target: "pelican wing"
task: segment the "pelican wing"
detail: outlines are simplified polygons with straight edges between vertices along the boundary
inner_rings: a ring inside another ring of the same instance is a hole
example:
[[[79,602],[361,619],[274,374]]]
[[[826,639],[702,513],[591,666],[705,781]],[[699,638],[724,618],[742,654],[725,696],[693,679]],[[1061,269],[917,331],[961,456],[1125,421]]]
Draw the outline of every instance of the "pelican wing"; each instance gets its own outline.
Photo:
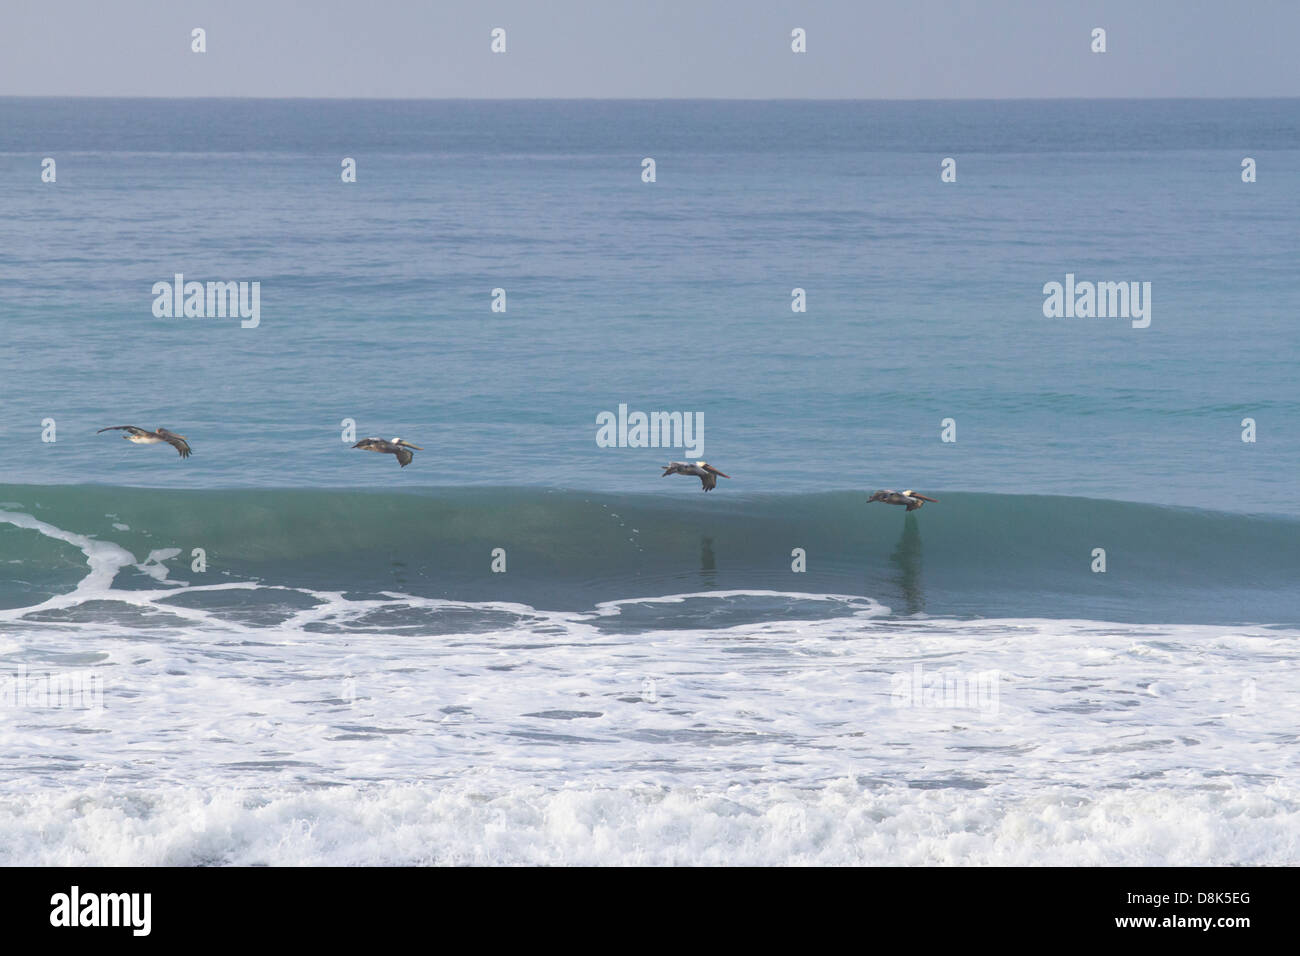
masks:
[[[144,434],[148,433],[147,430],[135,426],[127,425],[121,426],[111,426],[99,429],[96,434],[111,430],[126,430],[133,434]]]
[[[401,467],[406,467],[413,459],[413,453],[403,447],[395,447],[394,452],[395,456],[399,462]]]
[[[165,441],[177,449],[178,453],[182,458],[188,458],[191,454],[191,449],[184,437],[171,432],[160,427],[156,433]]]

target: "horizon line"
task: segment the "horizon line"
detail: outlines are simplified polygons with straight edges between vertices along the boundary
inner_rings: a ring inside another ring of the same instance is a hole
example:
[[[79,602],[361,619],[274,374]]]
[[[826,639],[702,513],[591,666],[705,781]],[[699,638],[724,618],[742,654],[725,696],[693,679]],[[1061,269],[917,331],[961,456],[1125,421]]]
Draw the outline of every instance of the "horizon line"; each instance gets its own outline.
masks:
[[[741,97],[717,96],[643,97],[635,96],[613,97],[583,96],[490,97],[460,96],[295,96],[200,94],[177,96],[142,95],[138,94],[48,93],[34,94],[0,93],[0,100],[23,99],[158,100],[228,100],[374,102],[757,102],[820,103],[831,102],[850,103],[911,102],[915,103],[980,102],[1089,102],[1106,101],[1129,102],[1159,102],[1182,101],[1214,102],[1252,100],[1300,100],[1300,93],[1288,95],[1187,96],[1020,96],[996,97],[963,96],[949,97]]]

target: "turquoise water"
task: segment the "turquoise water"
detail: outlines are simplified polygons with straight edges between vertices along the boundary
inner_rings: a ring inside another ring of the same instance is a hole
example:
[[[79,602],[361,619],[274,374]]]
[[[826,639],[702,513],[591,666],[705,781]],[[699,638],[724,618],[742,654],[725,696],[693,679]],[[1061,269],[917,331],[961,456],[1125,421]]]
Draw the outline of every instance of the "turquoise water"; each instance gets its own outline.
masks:
[[[1296,100],[925,103],[120,101],[0,100],[0,700],[18,719],[0,721],[0,863],[1295,863],[1300,857],[1295,748],[1300,667],[1300,393],[1295,378],[1300,141]],[[598,445],[597,416],[620,409],[703,416],[703,457],[730,475],[710,494],[660,466],[693,450]],[[152,285],[181,272],[190,280],[260,282],[260,320],[154,317]],[[1043,316],[1043,285],[1078,280],[1151,283],[1151,322]],[[362,437],[400,435],[423,447],[409,467],[350,448],[343,419]],[[187,435],[192,458],[95,430],[128,423]],[[866,500],[880,487],[913,488],[940,500],[913,514]],[[49,674],[101,693],[98,707],[50,705]],[[897,693],[935,678],[981,693],[948,699]],[[341,158],[357,159],[358,182],[340,182]],[[44,156],[57,159],[57,183],[38,178]],[[1244,156],[1258,161],[1258,182],[1240,181]],[[657,182],[641,182],[642,158],[657,160]],[[938,178],[947,156],[958,160],[955,184]],[[492,289],[506,289],[508,311],[491,312]],[[791,312],[793,288],[806,290],[808,312]]]
[[[674,503],[641,524],[684,521],[686,576],[708,515],[822,512],[799,494],[912,486],[947,499],[915,516],[918,531],[974,521],[981,539],[1009,541],[995,561],[966,546],[929,545],[926,561],[999,568],[989,581],[960,570],[932,583],[926,608],[977,613],[1092,613],[1131,619],[1287,620],[1291,598],[1254,583],[1295,578],[1294,522],[1237,524],[1231,550],[1214,551],[1222,518],[1142,511],[1141,529],[1179,522],[1181,535],[1137,534],[1145,558],[1114,556],[1134,594],[1118,605],[1091,580],[1089,552],[1118,542],[1098,498],[1252,515],[1300,516],[1295,262],[1300,254],[1300,134],[1295,100],[922,103],[126,101],[0,100],[0,249],[2,480],[27,485],[82,483],[199,489],[537,487],[601,496],[602,507],[659,495]],[[1151,326],[1139,329],[1123,318],[1044,318],[1042,286],[1070,273],[1082,280],[1151,282]],[[180,272],[192,280],[261,282],[260,325],[243,329],[236,318],[155,318],[153,284]],[[632,411],[681,411],[704,422],[699,449],[598,446],[597,417],[625,405]],[[792,524],[769,542],[758,531],[722,564],[756,577],[821,530]],[[566,528],[561,508],[548,524],[559,545],[631,573],[626,541],[597,542],[586,514]],[[812,570],[851,578],[886,558],[883,544],[821,548]],[[182,462],[166,447],[135,447],[96,429],[127,422],[186,434],[195,454]],[[356,421],[356,437],[401,435],[425,447],[411,467],[351,449],[342,422]],[[660,479],[661,461],[704,456],[734,477],[704,501],[693,479]],[[1059,546],[1041,559],[1084,575],[1074,598],[1018,555],[1045,535]],[[1059,496],[1041,515],[1006,498],[991,512],[966,510],[956,493]],[[904,524],[900,513],[863,517],[848,494],[834,503],[838,528]],[[1203,579],[1197,599],[1145,588],[1135,574]],[[350,499],[346,507],[410,529],[409,515]],[[583,583],[574,563],[540,563],[534,577]],[[527,548],[506,532],[518,497],[499,502],[507,527],[477,538]],[[343,522],[330,502],[282,534],[314,521]],[[53,154],[59,181],[40,183],[39,160]],[[340,182],[341,156],[358,160],[358,182]],[[1258,182],[1240,182],[1241,156],[1257,160]],[[939,181],[942,157],[957,159],[957,183]],[[641,182],[641,159],[657,159],[657,182]],[[197,497],[187,503],[205,527],[213,510]],[[423,529],[420,541],[439,551],[442,527]],[[793,288],[806,290],[808,312],[791,312]],[[506,289],[507,312],[491,312],[492,289]],[[1257,442],[1241,441],[1245,418],[1255,420]],[[465,588],[509,588],[498,575]],[[55,442],[41,441],[44,420],[55,421]],[[1200,537],[1211,552],[1188,565]],[[949,418],[957,441],[940,440]]]
[[[452,488],[399,493],[324,489],[158,490],[93,486],[0,486],[0,550],[19,571],[0,581],[0,607],[21,608],[67,593],[86,575],[86,556],[76,541],[58,541],[7,522],[21,513],[123,549],[144,563],[126,562],[115,587],[156,589],[158,566],[143,559],[155,550],[180,549],[164,563],[178,581],[199,588],[236,580],[298,590],[345,591],[355,599],[393,593],[428,599],[504,602],[553,610],[581,611],[602,602],[670,594],[755,589],[869,596],[901,615],[1067,618],[1159,623],[1300,625],[1295,583],[1300,576],[1300,520],[1086,499],[952,493],[913,516],[883,505],[868,506],[860,493],[707,495],[685,486],[681,496],[576,492],[528,488]],[[301,593],[181,595],[180,600],[251,603],[245,613],[269,627],[300,606]],[[709,620],[714,626],[784,619],[780,609],[765,604],[731,615],[725,607]],[[702,625],[698,610],[669,606],[656,624],[687,629]],[[1106,574],[1091,571],[1096,546],[1107,549]],[[409,620],[391,619],[393,627],[419,627],[424,619],[417,609]],[[192,549],[204,549],[207,568],[193,572]],[[796,547],[804,552],[806,571],[794,572]],[[492,558],[497,548],[504,549],[504,574]],[[76,619],[94,622],[99,605]]]
[[[596,415],[619,408],[699,412],[705,417],[704,455],[736,478],[721,493],[902,487],[1103,497],[1253,513],[1300,514],[1294,263],[1300,253],[1300,134],[1295,100],[924,103],[105,101],[0,100],[0,311],[7,342],[0,364],[4,480],[31,484],[88,482],[174,487],[525,485],[682,496],[689,488],[659,479],[660,450],[596,447]],[[154,319],[152,285],[179,272],[192,279],[261,281],[261,326],[243,330],[231,319]],[[1152,326],[1137,330],[1121,319],[1045,319],[1042,286],[1069,273],[1088,280],[1152,282]],[[405,436],[429,449],[404,472],[339,440],[345,417],[364,435]],[[187,434],[196,454],[181,467],[165,450],[134,448],[94,430],[127,422]],[[58,183],[39,182],[40,158],[58,159]],[[341,157],[358,159],[358,183],[340,182]],[[940,183],[939,160],[957,158],[958,182]],[[1245,155],[1258,160],[1259,182],[1239,181]],[[642,157],[656,158],[658,182],[641,182]],[[508,312],[490,312],[491,289],[506,289]],[[58,442],[41,444],[41,420],[58,422]],[[808,313],[791,313],[794,287],[807,290]],[[1258,442],[1240,441],[1245,417],[1257,420]],[[943,419],[955,419],[957,442],[940,442]]]

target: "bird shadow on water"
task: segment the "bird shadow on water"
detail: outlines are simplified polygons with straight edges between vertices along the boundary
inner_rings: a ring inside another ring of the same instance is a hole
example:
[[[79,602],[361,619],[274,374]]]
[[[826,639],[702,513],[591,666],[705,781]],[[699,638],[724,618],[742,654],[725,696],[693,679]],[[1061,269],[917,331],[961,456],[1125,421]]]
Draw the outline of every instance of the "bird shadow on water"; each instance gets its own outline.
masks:
[[[702,584],[705,589],[713,589],[717,587],[716,559],[714,554],[712,538],[702,536],[701,541],[700,575]]]
[[[925,602],[921,582],[922,558],[922,544],[917,520],[914,514],[907,513],[905,517],[902,534],[894,551],[889,558],[891,564],[898,569],[898,584],[905,607],[905,613],[911,616],[925,611]]]

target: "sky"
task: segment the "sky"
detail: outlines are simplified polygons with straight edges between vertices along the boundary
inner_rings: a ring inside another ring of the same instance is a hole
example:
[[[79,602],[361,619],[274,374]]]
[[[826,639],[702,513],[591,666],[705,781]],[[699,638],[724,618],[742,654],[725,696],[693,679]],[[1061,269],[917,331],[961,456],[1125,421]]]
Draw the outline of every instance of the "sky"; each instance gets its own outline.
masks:
[[[910,99],[1112,97],[1263,97],[1300,95],[1300,1],[1284,0],[726,0],[151,0],[0,0],[0,96],[55,96],[439,98],[790,98]],[[206,30],[207,53],[191,53],[191,29]],[[807,53],[791,52],[791,30],[806,30]],[[506,53],[491,53],[491,30],[506,30]],[[1092,30],[1106,29],[1107,53],[1092,53]]]

